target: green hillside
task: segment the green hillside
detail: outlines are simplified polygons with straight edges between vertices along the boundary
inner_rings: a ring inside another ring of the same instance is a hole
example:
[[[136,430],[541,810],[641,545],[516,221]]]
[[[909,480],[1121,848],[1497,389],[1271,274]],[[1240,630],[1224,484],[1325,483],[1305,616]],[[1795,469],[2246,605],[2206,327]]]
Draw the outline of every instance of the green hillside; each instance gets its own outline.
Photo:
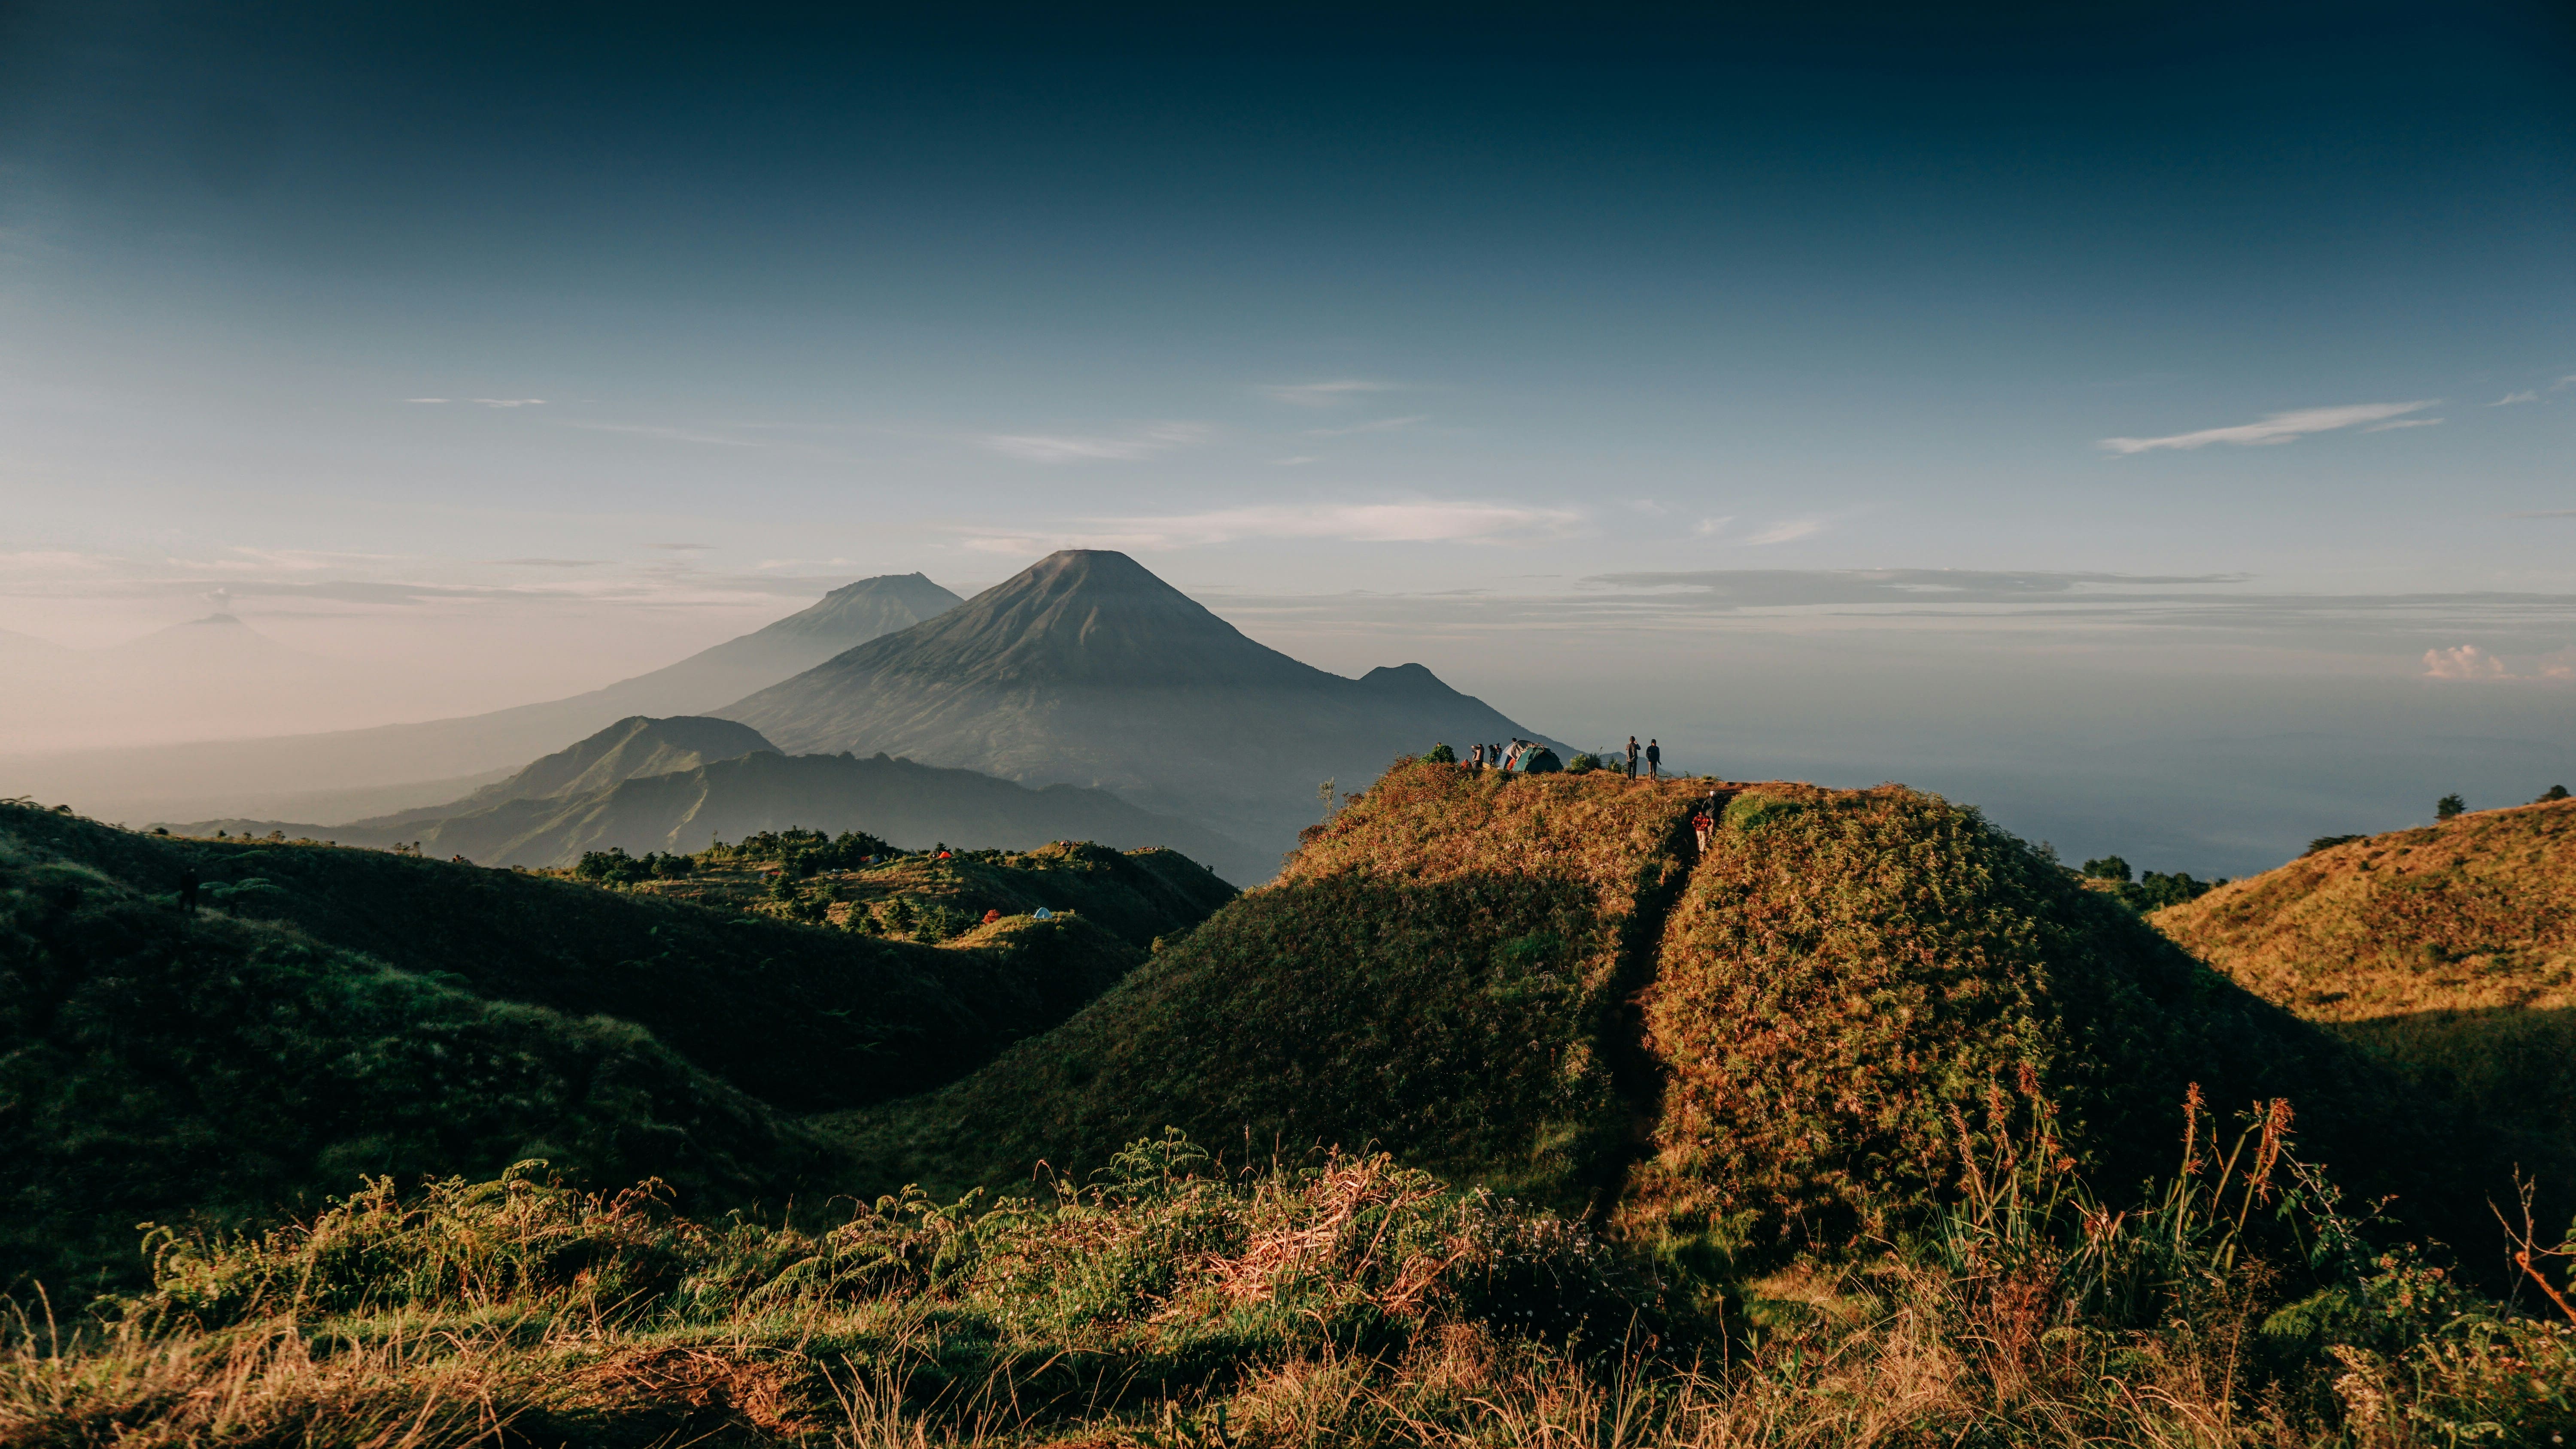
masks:
[[[692,857],[687,875],[639,880],[633,890],[667,899],[821,921],[880,935],[945,940],[991,913],[1014,917],[1070,911],[1140,949],[1193,927],[1238,894],[1209,870],[1175,851],[1151,848],[1121,851],[1089,842],[1056,841],[1029,851],[975,850],[894,854],[867,865],[846,860],[848,848],[822,845],[817,831],[765,832]],[[792,884],[782,893],[777,878],[784,872]]]
[[[1675,849],[1692,797],[1683,786],[1473,773],[1457,767],[1401,762],[1299,850],[1277,882],[1238,900],[1060,1029],[1022,1044],[957,1086],[875,1112],[832,1119],[858,1139],[880,1180],[954,1187],[1021,1180],[1038,1160],[1072,1171],[1103,1161],[1124,1142],[1174,1126],[1239,1158],[1372,1143],[1445,1175],[1580,1208],[1601,1194],[1624,1149],[1631,1111],[1622,1084],[1622,1003],[1650,954],[1656,921],[1685,869]]]
[[[1037,1161],[1074,1171],[1168,1124],[1240,1156],[1372,1143],[1445,1175],[1616,1218],[1643,1236],[1731,1249],[1856,1238],[1900,1229],[1956,1190],[1963,1148],[2027,1120],[2026,1092],[2053,1103],[2062,1145],[2080,1167],[2121,1185],[2172,1167],[2192,1084],[2227,1121],[2259,1099],[2288,1098],[2304,1142],[2358,1190],[2399,1192],[2408,1222],[2460,1240],[2486,1236],[2484,1194],[2510,1191],[2496,1142],[2365,1057],[2238,988],[1974,813],[1896,786],[1860,793],[1765,785],[1734,791],[1707,854],[1694,862],[1685,818],[1709,786],[1611,777],[1508,778],[1404,762],[1314,833],[1277,883],[1247,895],[1078,1015],[937,1093],[820,1120],[850,1134],[879,1180],[956,1187],[1021,1179]]]
[[[1896,1232],[1957,1186],[1963,1140],[1984,1143],[2030,1123],[2036,1099],[2047,1102],[2061,1148],[2103,1185],[2126,1185],[2173,1169],[2194,1084],[2211,1113],[2228,1120],[2259,1100],[2287,1099],[2304,1152],[2357,1191],[2398,1193],[2401,1215],[2456,1242],[2491,1235],[2479,1193],[2511,1191],[2495,1142],[2409,1090],[2400,1078],[2197,963],[2123,908],[1960,806],[1894,785],[1856,793],[1767,784],[1737,794],[1667,927],[1643,1019],[1664,1082],[1651,1156],[1640,1164],[1622,1213],[1632,1230],[1732,1248],[1798,1238],[1837,1241]]]
[[[2380,1056],[2481,1117],[2516,1131],[2521,1157],[2563,1189],[2576,1187],[2576,800],[2462,814],[2444,823],[2339,842],[2151,917],[2159,929],[2248,988]]]
[[[1010,1042],[1059,1022],[1142,960],[1144,949],[1080,914],[986,925],[948,948],[881,939],[537,876],[315,844],[199,841],[140,835],[55,812],[0,805],[0,871],[10,923],[0,961],[0,1051],[11,1074],[4,1192],[16,1203],[7,1270],[88,1262],[139,1216],[232,1215],[350,1187],[359,1172],[491,1172],[536,1155],[598,1183],[661,1174],[706,1203],[729,1203],[840,1184],[832,1151],[779,1114],[853,1106],[915,1092],[968,1071]],[[1211,893],[1127,893],[1131,931],[1180,932],[1204,914]],[[175,901],[186,872],[196,873],[205,908],[184,916]]]

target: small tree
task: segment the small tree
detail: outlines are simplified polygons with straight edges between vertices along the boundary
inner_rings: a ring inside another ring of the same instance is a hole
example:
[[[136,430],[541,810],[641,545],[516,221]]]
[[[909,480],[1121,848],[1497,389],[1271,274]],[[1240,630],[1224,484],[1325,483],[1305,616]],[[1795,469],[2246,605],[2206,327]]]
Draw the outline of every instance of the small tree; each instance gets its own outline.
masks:
[[[2554,784],[2533,803],[2551,803],[2568,799],[2570,791],[2564,784]]]
[[[2080,869],[2085,877],[2126,883],[2132,881],[2132,869],[2124,859],[2115,855],[2107,857],[2087,860]]]
[[[1435,744],[1425,757],[1427,762],[1442,764],[1456,764],[1456,754],[1445,742]]]
[[[2464,813],[2466,808],[2463,797],[2456,793],[2443,795],[2437,803],[2436,812],[2437,821],[2446,822]]]

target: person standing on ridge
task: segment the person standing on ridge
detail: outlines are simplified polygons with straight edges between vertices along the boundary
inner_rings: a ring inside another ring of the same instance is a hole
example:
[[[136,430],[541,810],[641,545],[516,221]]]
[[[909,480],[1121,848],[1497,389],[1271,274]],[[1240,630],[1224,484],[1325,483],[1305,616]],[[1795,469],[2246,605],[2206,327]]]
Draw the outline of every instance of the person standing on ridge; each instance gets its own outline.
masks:
[[[1629,736],[1625,751],[1626,775],[1633,780],[1637,775],[1640,755],[1640,747],[1635,736]]]
[[[1486,755],[1486,747],[1484,743],[1479,742],[1473,745],[1471,752],[1470,764],[1473,772],[1481,773],[1485,767]]]
[[[1644,754],[1650,778],[1659,778],[1660,754],[1659,744],[1651,737],[1646,746]]]

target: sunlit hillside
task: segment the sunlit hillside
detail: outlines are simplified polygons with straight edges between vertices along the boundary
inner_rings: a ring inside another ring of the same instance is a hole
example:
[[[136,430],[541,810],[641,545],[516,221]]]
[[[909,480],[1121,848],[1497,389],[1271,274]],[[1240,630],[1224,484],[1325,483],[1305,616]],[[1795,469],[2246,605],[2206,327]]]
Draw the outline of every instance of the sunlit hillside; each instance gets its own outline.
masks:
[[[2462,814],[2449,822],[2343,842],[2153,916],[2159,929],[2248,988],[2391,1058],[2491,1117],[2514,1122],[2533,1135],[2529,1150],[2555,1165],[2576,1158],[2576,800]]]

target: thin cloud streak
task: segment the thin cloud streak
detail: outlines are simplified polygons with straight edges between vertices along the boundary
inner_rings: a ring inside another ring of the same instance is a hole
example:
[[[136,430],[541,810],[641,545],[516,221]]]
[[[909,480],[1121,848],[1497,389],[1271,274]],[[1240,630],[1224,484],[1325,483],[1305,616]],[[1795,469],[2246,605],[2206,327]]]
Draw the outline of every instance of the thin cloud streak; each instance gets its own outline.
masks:
[[[2271,414],[2255,422],[2152,438],[2113,437],[2100,440],[2096,446],[2115,454],[2128,455],[2162,449],[2187,451],[2218,443],[2245,446],[2281,445],[2305,436],[2381,421],[2436,405],[2439,400],[2420,400],[2411,402],[2362,404],[2295,410]]]
[[[2536,402],[2539,395],[2537,391],[2528,390],[2509,393],[2496,401],[2485,406],[2497,407]]]
[[[1818,517],[1807,517],[1780,521],[1761,531],[1743,538],[1741,542],[1749,546],[1767,546],[1796,541],[1817,535],[1827,526],[1828,520]]]
[[[581,430],[637,436],[660,440],[743,448],[759,448],[764,444],[718,435],[668,427],[565,420],[563,425]]]
[[[2422,419],[2402,418],[2370,425],[2360,430],[2366,433],[2375,433],[2398,429],[2435,426],[2446,422],[2444,418],[2435,417]]]
[[[1258,389],[1260,394],[1274,401],[1302,407],[1327,407],[1360,395],[1400,390],[1399,385],[1369,380],[1344,379],[1312,383],[1264,385]]]
[[[1209,431],[1204,425],[1167,422],[1124,437],[1053,435],[990,435],[981,441],[992,450],[1023,461],[1045,464],[1092,461],[1139,461],[1204,440]]]
[[[1383,419],[1337,428],[1307,429],[1307,435],[1318,437],[1337,437],[1394,431],[1427,421],[1431,415],[1413,415]]]

